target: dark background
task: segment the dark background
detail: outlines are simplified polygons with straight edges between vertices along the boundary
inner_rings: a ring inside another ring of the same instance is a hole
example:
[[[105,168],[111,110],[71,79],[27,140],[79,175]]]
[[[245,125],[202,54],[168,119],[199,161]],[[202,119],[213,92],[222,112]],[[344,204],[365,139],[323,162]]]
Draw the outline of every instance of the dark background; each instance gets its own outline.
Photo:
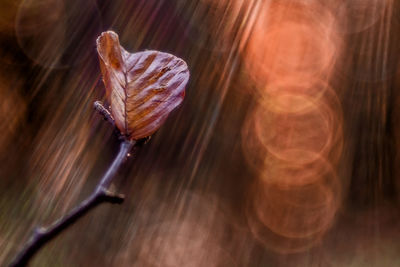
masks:
[[[254,187],[260,176],[260,170],[252,167],[253,158],[248,156],[248,150],[258,158],[264,155],[251,145],[252,138],[245,134],[246,124],[259,101],[260,83],[254,79],[254,56],[248,56],[247,46],[252,40],[248,33],[254,34],[254,21],[270,2],[301,5],[304,10],[314,10],[306,1],[216,0],[115,0],[111,1],[93,0],[0,0],[0,265],[6,265],[28,239],[36,225],[48,225],[89,195],[117,152],[118,142],[109,126],[93,111],[92,102],[104,99],[104,87],[101,80],[95,41],[100,32],[111,29],[119,34],[121,45],[131,52],[154,49],[171,53],[187,61],[191,75],[183,105],[173,112],[163,126],[142,149],[135,154],[121,170],[113,186],[127,197],[122,206],[103,205],[64,232],[37,254],[31,266],[398,266],[400,259],[399,188],[400,82],[398,78],[400,13],[400,5],[394,1],[310,1],[325,5],[338,24],[341,50],[334,55],[329,81],[340,102],[340,126],[343,131],[340,158],[333,166],[338,178],[341,193],[332,220],[313,241],[281,236],[260,235],[252,226],[252,204],[257,191]],[[282,222],[299,219],[290,212]],[[289,253],[285,248],[299,245],[299,249]]]

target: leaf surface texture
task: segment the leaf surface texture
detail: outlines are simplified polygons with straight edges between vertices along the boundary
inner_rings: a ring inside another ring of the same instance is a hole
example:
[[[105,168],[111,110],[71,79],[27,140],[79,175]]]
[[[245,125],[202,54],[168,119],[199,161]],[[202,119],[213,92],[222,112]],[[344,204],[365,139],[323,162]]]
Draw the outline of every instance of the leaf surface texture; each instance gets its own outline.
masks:
[[[152,135],[164,122],[171,111],[181,104],[184,98],[186,85],[189,79],[189,72],[186,62],[172,54],[151,50],[135,53],[129,53],[120,45],[118,35],[114,32],[108,31],[101,34],[97,40],[97,49],[99,56],[101,69],[106,90],[106,97],[111,106],[111,112],[114,118],[116,125],[123,135],[132,140],[137,140]]]

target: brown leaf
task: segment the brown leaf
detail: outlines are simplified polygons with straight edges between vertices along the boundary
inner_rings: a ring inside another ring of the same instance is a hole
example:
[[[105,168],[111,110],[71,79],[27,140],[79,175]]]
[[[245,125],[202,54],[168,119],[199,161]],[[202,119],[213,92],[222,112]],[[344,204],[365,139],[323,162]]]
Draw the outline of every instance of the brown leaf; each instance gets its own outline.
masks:
[[[97,40],[97,49],[99,56],[101,69],[106,90],[106,97],[111,106],[111,112],[115,120],[116,125],[123,135],[132,140],[137,140],[152,135],[163,123],[166,119],[169,113],[179,105],[183,100],[185,92],[185,87],[189,78],[189,71],[186,63],[181,59],[171,54],[151,50],[135,53],[130,53],[120,46],[118,36],[115,32],[108,31],[102,33]]]

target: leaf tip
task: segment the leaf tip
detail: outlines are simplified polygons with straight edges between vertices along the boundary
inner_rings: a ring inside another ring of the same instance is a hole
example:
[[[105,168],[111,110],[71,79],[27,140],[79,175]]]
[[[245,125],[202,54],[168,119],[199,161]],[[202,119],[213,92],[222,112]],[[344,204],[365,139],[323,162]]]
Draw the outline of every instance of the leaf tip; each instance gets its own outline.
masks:
[[[121,68],[122,62],[121,52],[120,47],[119,38],[117,34],[115,32],[111,31],[107,31],[105,32],[104,32],[98,37],[96,41],[97,45],[97,50],[100,57],[103,62],[117,69]]]

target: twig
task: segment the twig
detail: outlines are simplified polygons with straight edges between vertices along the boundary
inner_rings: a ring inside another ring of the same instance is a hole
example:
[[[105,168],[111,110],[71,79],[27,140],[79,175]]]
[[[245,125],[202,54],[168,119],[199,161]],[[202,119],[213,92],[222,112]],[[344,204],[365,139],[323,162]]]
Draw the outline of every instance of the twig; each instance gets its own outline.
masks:
[[[36,228],[32,237],[25,245],[25,246],[11,263],[10,267],[17,267],[26,266],[30,260],[38,250],[64,230],[66,229],[98,205],[106,202],[114,204],[121,204],[124,200],[124,196],[109,191],[108,187],[109,187],[119,168],[122,164],[130,151],[136,143],[125,139],[120,145],[119,151],[115,159],[102,178],[92,194],[87,199],[82,202],[69,213],[58,220],[50,226],[46,228]],[[96,109],[104,116],[108,119],[107,114],[103,112],[104,110],[108,112],[101,104],[99,105],[105,109],[97,109],[96,104],[95,105]]]
[[[115,136],[117,136],[119,140],[125,140],[125,136],[123,136],[116,126],[115,123],[115,121],[112,115],[109,110],[105,107],[104,107],[102,102],[100,101],[95,101],[93,105],[94,109],[101,115],[102,115],[105,121],[106,121],[112,126]]]
[[[109,112],[107,108],[104,107],[101,101],[95,101],[93,105],[94,105],[95,110],[103,116],[105,120],[109,122],[112,126],[115,126],[115,122],[113,117],[111,113]]]

